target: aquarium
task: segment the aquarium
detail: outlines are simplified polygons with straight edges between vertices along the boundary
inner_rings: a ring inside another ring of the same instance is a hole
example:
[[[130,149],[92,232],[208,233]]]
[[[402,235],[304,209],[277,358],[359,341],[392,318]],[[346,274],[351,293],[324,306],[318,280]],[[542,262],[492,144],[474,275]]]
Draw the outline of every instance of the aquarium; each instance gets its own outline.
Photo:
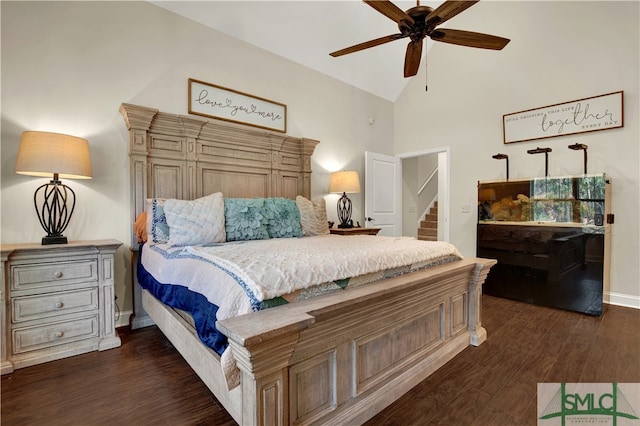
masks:
[[[478,182],[478,221],[517,222],[570,223],[597,226],[602,226],[605,218],[604,208],[607,179],[606,174],[591,174],[591,175],[544,177],[539,178]]]

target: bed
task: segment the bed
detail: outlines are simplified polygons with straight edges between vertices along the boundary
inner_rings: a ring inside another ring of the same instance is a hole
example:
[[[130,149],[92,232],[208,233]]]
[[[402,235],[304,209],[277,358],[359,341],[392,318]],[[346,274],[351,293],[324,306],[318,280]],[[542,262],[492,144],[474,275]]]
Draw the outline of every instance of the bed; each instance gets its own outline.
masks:
[[[470,345],[480,345],[487,337],[481,322],[481,287],[494,260],[465,258],[376,280],[371,283],[216,321],[217,329],[226,337],[227,351],[237,372],[237,383],[230,382],[222,355],[202,343],[189,317],[179,310],[167,306],[135,282],[133,328],[156,324],[163,332],[234,419],[241,425],[300,424],[358,424],[374,416]],[[131,190],[131,222],[135,221],[153,199],[199,200],[221,192],[227,198],[281,198],[294,200],[299,196],[311,199],[311,157],[318,141],[223,122],[161,112],[156,109],[123,103],[120,109],[130,134]],[[137,277],[137,261],[149,251],[145,244],[139,257],[137,239],[132,231],[133,273]],[[317,238],[354,239],[350,237],[324,235]]]

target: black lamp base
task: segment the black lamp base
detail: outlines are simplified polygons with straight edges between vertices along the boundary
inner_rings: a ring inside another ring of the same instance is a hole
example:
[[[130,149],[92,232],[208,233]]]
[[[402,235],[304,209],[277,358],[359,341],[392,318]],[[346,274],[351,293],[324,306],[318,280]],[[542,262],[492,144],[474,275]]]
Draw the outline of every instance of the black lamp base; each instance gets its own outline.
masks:
[[[46,236],[42,238],[42,242],[41,243],[42,245],[61,244],[66,244],[68,243],[67,238],[66,236],[60,236]]]
[[[339,198],[337,205],[337,212],[338,218],[340,222],[337,227],[344,229],[353,228],[353,221],[351,220],[352,206],[351,200],[346,196],[346,193],[342,193],[344,194]]]
[[[47,184],[41,185],[36,191],[34,195],[34,204],[38,218],[42,227],[47,234],[42,240],[41,245],[64,244],[68,244],[67,238],[63,234],[68,225],[74,210],[75,204],[75,194],[73,190],[62,183],[58,178],[58,174],[54,173],[53,179]]]

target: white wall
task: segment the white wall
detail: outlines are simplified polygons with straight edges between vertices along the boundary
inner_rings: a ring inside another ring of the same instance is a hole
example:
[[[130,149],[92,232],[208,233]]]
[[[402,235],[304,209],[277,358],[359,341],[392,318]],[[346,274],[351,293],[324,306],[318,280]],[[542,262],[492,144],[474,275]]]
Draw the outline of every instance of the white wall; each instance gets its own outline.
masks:
[[[460,213],[462,204],[475,205],[477,180],[504,179],[505,164],[490,157],[502,151],[510,156],[511,178],[544,176],[544,156],[531,156],[525,152],[538,146],[553,148],[549,161],[549,172],[556,175],[581,174],[583,170],[582,153],[569,150],[568,145],[578,142],[589,145],[589,172],[607,172],[612,177],[613,207],[611,285],[609,291],[611,302],[640,307],[639,260],[640,219],[638,206],[640,198],[638,104],[640,67],[639,2],[539,2],[486,2],[479,3],[450,21],[450,27],[504,36],[512,40],[504,50],[497,52],[436,43],[428,54],[428,93],[424,91],[425,72],[424,65],[395,103],[395,153],[400,154],[443,145],[451,147],[451,241],[467,256],[475,255],[476,215]],[[624,90],[624,128],[504,145],[502,139],[502,115],[513,112],[619,91]]]
[[[418,210],[417,212],[418,198],[417,193],[420,184],[419,179],[419,157],[413,157],[402,160],[402,235],[407,236],[417,237],[417,230]]]
[[[1,243],[39,242],[44,233],[39,224],[32,203],[33,191],[47,180],[16,175],[13,170],[21,133],[26,130],[44,130],[71,134],[89,139],[93,165],[93,179],[89,181],[66,181],[77,192],[76,210],[66,234],[71,240],[113,238],[124,242],[116,263],[116,290],[120,307],[123,311],[131,310],[131,288],[128,247],[130,240],[128,132],[118,109],[123,102],[158,108],[165,112],[187,114],[187,79],[191,77],[287,104],[289,135],[320,140],[314,156],[312,182],[313,196],[326,196],[331,170],[358,169],[363,180],[364,152],[366,148],[391,155],[393,134],[393,105],[389,102],[190,21],[146,2],[13,2],[1,1],[2,76]],[[364,224],[362,194],[353,194],[354,219]],[[335,221],[337,194],[327,195],[329,218]],[[375,117],[375,124],[369,125],[368,117]]]

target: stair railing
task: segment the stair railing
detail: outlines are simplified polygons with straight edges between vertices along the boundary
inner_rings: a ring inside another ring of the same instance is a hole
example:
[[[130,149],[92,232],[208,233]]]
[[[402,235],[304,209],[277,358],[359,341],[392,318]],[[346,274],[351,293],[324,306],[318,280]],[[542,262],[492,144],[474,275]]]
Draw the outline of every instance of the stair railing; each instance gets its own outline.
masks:
[[[422,192],[428,185],[431,180],[432,180],[434,176],[436,176],[438,171],[438,167],[435,167],[435,168],[431,174],[427,178],[424,182],[419,189],[417,193],[418,195],[419,196]]]

